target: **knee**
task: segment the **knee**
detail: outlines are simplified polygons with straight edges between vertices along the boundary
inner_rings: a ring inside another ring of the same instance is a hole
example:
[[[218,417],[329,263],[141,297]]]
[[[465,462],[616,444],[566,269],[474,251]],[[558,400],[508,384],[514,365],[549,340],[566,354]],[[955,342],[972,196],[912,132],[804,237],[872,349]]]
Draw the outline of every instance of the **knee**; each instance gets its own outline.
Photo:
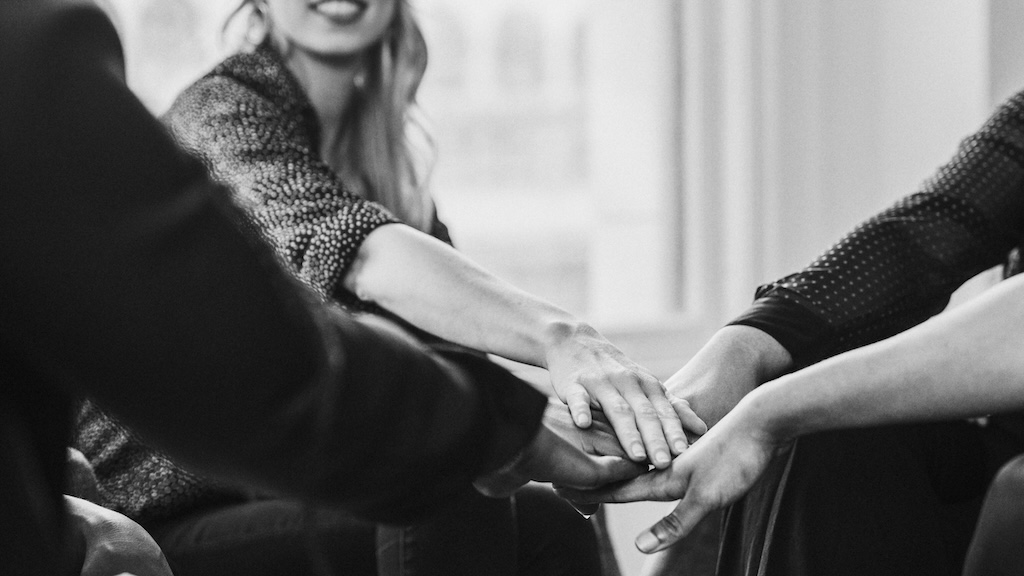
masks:
[[[989,492],[988,498],[1009,502],[1024,503],[1024,455],[1020,455],[1006,463],[1000,470],[992,482]]]

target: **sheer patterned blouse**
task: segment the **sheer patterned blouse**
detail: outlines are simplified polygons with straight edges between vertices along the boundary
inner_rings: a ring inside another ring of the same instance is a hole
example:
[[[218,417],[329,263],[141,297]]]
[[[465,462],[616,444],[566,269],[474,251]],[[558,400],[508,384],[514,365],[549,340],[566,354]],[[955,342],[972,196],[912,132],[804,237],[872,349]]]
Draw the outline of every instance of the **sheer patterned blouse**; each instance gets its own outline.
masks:
[[[802,271],[758,288],[754,305],[732,323],[756,327],[775,337],[792,355],[798,367],[899,333],[942,311],[954,290],[976,274],[1006,261],[1010,253],[1024,241],[1024,91],[1002,104],[978,132],[962,141],[955,156],[915,193],[862,223]],[[1018,251],[1014,251],[1010,262],[1018,261]]]

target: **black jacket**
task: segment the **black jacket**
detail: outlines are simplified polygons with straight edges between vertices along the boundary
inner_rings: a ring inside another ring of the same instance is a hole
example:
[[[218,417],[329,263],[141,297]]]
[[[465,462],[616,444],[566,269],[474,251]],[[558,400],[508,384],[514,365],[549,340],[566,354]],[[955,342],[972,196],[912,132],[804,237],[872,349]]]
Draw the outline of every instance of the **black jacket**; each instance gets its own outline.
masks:
[[[63,548],[60,492],[72,397],[88,393],[166,452],[208,473],[341,506],[373,520],[408,520],[469,487],[471,479],[509,459],[535,432],[546,400],[526,385],[479,358],[427,349],[399,331],[355,320],[306,292],[280,268],[270,250],[244,227],[226,192],[211,182],[202,166],[180,151],[124,85],[120,45],[108,19],[91,4],[69,0],[4,0],[0,5],[0,557],[6,574],[58,574]]]

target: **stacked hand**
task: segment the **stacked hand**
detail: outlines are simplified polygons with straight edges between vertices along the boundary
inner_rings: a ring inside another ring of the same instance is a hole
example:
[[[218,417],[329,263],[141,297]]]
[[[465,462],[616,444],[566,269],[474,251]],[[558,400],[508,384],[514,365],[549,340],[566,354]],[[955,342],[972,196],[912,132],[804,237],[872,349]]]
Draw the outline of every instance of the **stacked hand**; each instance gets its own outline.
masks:
[[[575,335],[549,365],[556,391],[569,408],[553,402],[545,413],[541,434],[515,463],[477,483],[485,493],[506,494],[532,478],[557,483],[560,492],[586,513],[599,503],[683,499],[674,511],[637,538],[637,547],[648,553],[663,549],[688,534],[703,516],[741,497],[763,473],[775,450],[785,442],[760,421],[748,392],[787,369],[791,360],[785,350],[766,334],[751,328],[735,326],[722,329],[689,363],[668,381],[671,392],[595,332]],[[639,462],[644,445],[656,469],[646,472],[646,466],[623,467],[627,457]],[[688,449],[686,432],[698,437],[708,430],[691,405],[711,422],[720,422],[698,442]],[[676,459],[666,460],[669,450]]]
[[[661,501],[682,500],[672,513],[638,536],[635,544],[642,552],[651,553],[665,548],[687,535],[700,520],[712,511],[735,501],[745,493],[761,475],[775,451],[785,441],[768,428],[752,405],[756,399],[747,394],[763,382],[777,376],[790,366],[790,356],[777,342],[758,330],[742,326],[730,326],[719,331],[700,352],[667,382],[672,395],[683,398],[714,427],[685,453],[676,457],[669,468],[650,472],[620,485],[590,490],[559,489],[561,494],[581,507],[601,502]]]
[[[531,480],[536,480],[579,489],[588,489],[633,478],[647,470],[647,466],[633,462],[625,457],[608,424],[600,421],[596,422],[588,430],[581,430],[574,426],[565,406],[555,402],[550,402],[544,416],[540,429],[532,442],[507,465],[496,471],[477,479],[475,486],[484,494],[497,497],[506,496]]]
[[[567,406],[575,424],[581,428],[588,428],[594,420],[593,409],[602,410],[627,456],[636,462],[650,461],[656,468],[666,468],[673,457],[682,453],[688,445],[686,431],[698,436],[708,430],[704,423],[691,409],[687,401],[667,393],[661,383],[648,371],[627,358],[622,352],[588,325],[577,325],[548,349],[546,365],[556,394]]]
[[[666,501],[682,499],[676,508],[667,516],[637,537],[636,545],[642,552],[650,553],[666,548],[688,534],[698,522],[710,512],[734,502],[747,492],[764,471],[775,452],[785,442],[761,424],[746,398],[717,425],[682,455],[676,458],[669,469],[652,471],[620,485],[589,490],[561,488],[559,493],[579,506],[603,502],[629,502],[645,500]]]

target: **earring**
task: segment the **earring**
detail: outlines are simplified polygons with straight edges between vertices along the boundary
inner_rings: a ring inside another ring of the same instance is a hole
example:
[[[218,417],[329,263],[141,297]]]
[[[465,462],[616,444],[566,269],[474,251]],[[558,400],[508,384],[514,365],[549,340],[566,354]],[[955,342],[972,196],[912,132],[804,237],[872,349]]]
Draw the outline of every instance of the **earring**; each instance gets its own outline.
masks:
[[[246,43],[254,47],[260,45],[265,39],[269,29],[268,17],[266,5],[265,1],[258,0],[252,3],[253,7],[248,20],[248,27],[244,36]]]

